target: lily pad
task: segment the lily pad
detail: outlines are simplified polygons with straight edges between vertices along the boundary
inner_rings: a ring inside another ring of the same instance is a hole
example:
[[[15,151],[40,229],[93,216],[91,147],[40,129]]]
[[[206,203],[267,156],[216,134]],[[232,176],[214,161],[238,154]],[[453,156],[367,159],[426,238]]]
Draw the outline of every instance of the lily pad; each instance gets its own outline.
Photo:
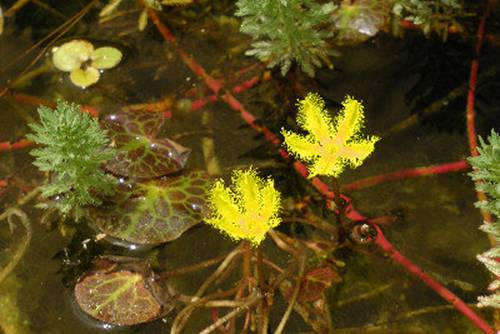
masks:
[[[96,69],[92,67],[87,67],[86,69],[82,69],[78,68],[70,72],[70,79],[73,84],[82,88],[85,88],[94,84],[98,81],[100,76],[100,72]]]
[[[92,61],[91,66],[98,69],[109,69],[114,67],[121,61],[122,57],[122,52],[114,47],[100,47],[93,52],[91,56]]]
[[[74,292],[77,303],[84,312],[97,320],[110,324],[122,326],[127,325],[134,325],[151,321],[163,315],[172,308],[167,301],[169,296],[159,286],[153,273],[145,263],[137,259],[121,258],[127,260],[122,260],[117,257],[99,258],[94,264],[94,268],[80,279],[75,286]],[[118,258],[117,262],[111,258]]]
[[[108,115],[104,120],[104,126],[109,132],[112,139],[112,143],[116,146],[118,153],[116,157],[106,163],[105,168],[114,174],[129,177],[140,179],[147,179],[159,177],[176,172],[184,168],[187,162],[191,150],[167,138],[156,138],[164,121],[162,114],[153,112],[124,110],[119,113]]]
[[[140,245],[152,245],[162,243],[176,239],[188,229],[202,221],[205,211],[206,193],[212,182],[210,176],[204,172],[191,172],[185,175],[169,178],[165,180],[156,180],[138,184],[128,191],[120,192],[115,203],[102,206],[97,209],[91,209],[90,218],[96,227],[109,236]]]
[[[94,49],[93,45],[89,42],[84,40],[73,40],[56,47],[52,50],[53,54],[52,59],[55,67],[60,70],[66,72],[70,72],[81,67],[82,63],[83,63],[90,59],[90,57]]]

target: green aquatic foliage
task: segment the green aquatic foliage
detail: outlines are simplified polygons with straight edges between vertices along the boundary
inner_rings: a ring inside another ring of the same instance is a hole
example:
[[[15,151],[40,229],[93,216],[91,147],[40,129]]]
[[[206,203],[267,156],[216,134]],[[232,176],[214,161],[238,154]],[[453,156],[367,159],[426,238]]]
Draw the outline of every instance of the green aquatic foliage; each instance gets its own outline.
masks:
[[[301,69],[310,76],[314,76],[316,67],[321,67],[322,63],[330,64],[328,59],[329,53],[325,39],[332,35],[332,28],[325,27],[333,22],[332,13],[336,7],[332,2],[321,4],[313,0],[290,0],[286,1],[268,0],[239,0],[236,4],[238,8],[235,15],[243,18],[240,30],[252,37],[253,41],[251,49],[246,52],[247,55],[254,56],[263,61],[268,63],[269,67],[280,66],[283,76],[287,73],[293,62],[297,62]]]
[[[115,157],[106,162],[105,168],[114,174],[139,179],[149,179],[164,176],[184,169],[189,157],[191,150],[167,138],[157,138],[164,123],[164,118],[161,113],[154,113],[145,111],[133,110],[122,110],[121,112],[108,115],[103,119],[103,126],[108,132],[114,147],[116,147],[117,153]]]
[[[447,30],[448,26],[452,24],[458,25],[454,19],[458,16],[462,14],[462,3],[458,0],[395,0],[393,6],[393,13],[400,18],[410,21],[417,25],[421,25],[426,33],[430,32],[433,28],[438,30]]]
[[[160,180],[153,180],[143,183],[139,183],[122,190],[107,203],[98,208],[91,208],[89,218],[91,222],[102,232],[112,237],[136,244],[151,245],[167,242],[178,238],[188,229],[201,222],[206,210],[206,194],[212,183],[212,179],[206,172],[194,171],[177,176],[173,176]]]
[[[122,58],[122,54],[120,50],[108,46],[95,49],[92,43],[84,40],[75,39],[52,49],[52,60],[55,67],[61,71],[70,73],[70,79],[73,84],[82,88],[85,88],[94,84],[100,79],[100,71],[112,68],[118,65]]]
[[[168,313],[172,308],[171,295],[157,283],[158,277],[150,268],[149,264],[142,259],[116,256],[108,256],[106,257],[99,257],[94,261],[90,270],[80,277],[74,289],[75,298],[77,303],[84,312],[93,318],[108,324],[123,326],[130,326],[148,322]]]
[[[49,183],[42,186],[42,195],[53,200],[51,203],[64,214],[72,213],[76,218],[80,217],[82,207],[89,205],[101,205],[100,195],[109,195],[113,193],[113,186],[116,182],[112,176],[105,174],[101,167],[103,163],[115,156],[115,151],[108,147],[109,141],[105,130],[100,129],[97,119],[92,119],[88,114],[81,111],[79,105],[58,100],[56,110],[43,106],[38,107],[40,122],[29,125],[33,132],[26,137],[41,146],[30,152],[36,159],[33,164],[41,171],[50,173]]]
[[[474,168],[473,172],[469,174],[476,183],[476,190],[485,194],[488,200],[475,202],[477,207],[495,216],[496,220],[492,223],[484,223],[480,228],[487,233],[498,243],[500,242],[500,141],[500,136],[493,129],[487,142],[480,138],[480,146],[478,147],[479,155],[475,157],[470,157],[469,161]],[[500,264],[497,260],[500,256],[500,246],[497,246],[482,254],[478,255],[478,259],[495,275],[496,279],[489,285],[489,290],[493,291],[492,295],[479,297],[479,306],[488,306],[500,308]]]

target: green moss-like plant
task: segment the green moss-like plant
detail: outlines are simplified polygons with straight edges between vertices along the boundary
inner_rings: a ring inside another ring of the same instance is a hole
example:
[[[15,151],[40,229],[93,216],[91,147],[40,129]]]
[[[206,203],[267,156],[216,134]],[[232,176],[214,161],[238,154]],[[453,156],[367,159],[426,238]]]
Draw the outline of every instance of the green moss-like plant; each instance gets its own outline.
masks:
[[[393,12],[396,16],[409,21],[417,25],[422,26],[423,30],[426,34],[433,30],[440,34],[444,34],[443,37],[446,38],[449,25],[461,26],[454,20],[458,16],[463,15],[462,3],[458,0],[393,0]]]
[[[491,223],[484,223],[480,228],[487,233],[491,235],[496,242],[500,244],[500,141],[500,137],[493,129],[487,143],[480,137],[479,155],[468,159],[475,170],[469,174],[476,183],[476,190],[485,194],[487,197],[487,201],[479,201],[475,203],[478,208],[490,213],[496,217],[495,221]],[[478,306],[487,306],[500,308],[500,262],[496,259],[500,258],[500,246],[497,246],[478,256],[478,260],[484,263],[487,268],[494,274],[496,278],[487,288],[493,292],[490,296],[482,296],[478,298],[479,301]]]
[[[328,58],[329,52],[325,39],[332,35],[332,29],[321,27],[333,22],[331,14],[336,7],[332,2],[321,4],[311,0],[239,0],[236,4],[238,8],[235,15],[243,18],[240,30],[253,38],[252,48],[245,53],[248,55],[255,56],[262,61],[268,62],[269,67],[280,66],[283,76],[287,73],[294,60],[307,75],[314,76],[316,67],[321,67],[323,62],[329,63]]]
[[[77,220],[81,215],[83,207],[89,205],[101,205],[101,195],[111,195],[116,181],[112,176],[105,174],[101,168],[102,163],[115,156],[114,150],[108,147],[109,141],[104,130],[99,127],[98,121],[80,110],[79,105],[62,101],[58,101],[55,111],[42,105],[38,109],[41,122],[28,125],[35,132],[26,137],[42,147],[30,151],[35,158],[34,164],[41,171],[50,173],[49,183],[42,186],[42,196],[52,199],[50,206],[54,206],[65,215],[72,213]],[[46,208],[49,204],[42,204]]]

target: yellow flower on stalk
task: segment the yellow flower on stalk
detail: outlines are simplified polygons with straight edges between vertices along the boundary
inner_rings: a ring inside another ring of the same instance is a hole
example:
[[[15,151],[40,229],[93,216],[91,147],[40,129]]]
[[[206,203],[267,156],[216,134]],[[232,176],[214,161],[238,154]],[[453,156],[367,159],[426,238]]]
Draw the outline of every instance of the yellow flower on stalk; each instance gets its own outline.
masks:
[[[253,245],[258,245],[265,237],[268,230],[278,225],[282,221],[278,215],[281,205],[280,193],[274,187],[274,181],[270,179],[265,180],[259,177],[254,169],[250,168],[247,170],[243,170],[234,171],[231,179],[232,185],[232,189],[225,187],[223,180],[217,180],[209,193],[208,203],[211,210],[210,216],[204,220],[214,227],[225,233],[234,240],[248,239]]]
[[[342,108],[338,116],[334,120],[329,116],[322,98],[317,94],[309,93],[304,100],[299,101],[298,108],[297,123],[310,134],[302,135],[283,129],[284,143],[290,153],[305,161],[309,162],[309,178],[318,175],[337,176],[348,166],[355,168],[361,165],[374,149],[374,144],[381,138],[374,136],[363,136],[361,132],[364,125],[364,106],[358,101],[348,95],[342,103]]]

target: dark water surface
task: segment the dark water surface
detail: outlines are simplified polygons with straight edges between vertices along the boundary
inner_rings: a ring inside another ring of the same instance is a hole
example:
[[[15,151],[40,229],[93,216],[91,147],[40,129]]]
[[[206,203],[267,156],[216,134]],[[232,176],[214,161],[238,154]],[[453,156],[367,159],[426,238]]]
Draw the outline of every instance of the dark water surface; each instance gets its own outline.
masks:
[[[370,217],[397,214],[401,217],[396,223],[383,228],[387,238],[403,253],[467,302],[475,305],[478,295],[484,294],[490,278],[485,268],[474,257],[489,247],[486,235],[478,230],[481,220],[478,210],[474,208],[475,195],[473,185],[465,171],[386,184],[351,193],[358,210]],[[340,181],[345,184],[369,176],[400,169],[456,161],[468,156],[467,140],[461,124],[445,130],[439,123],[420,123],[396,134],[387,134],[390,127],[411,114],[412,105],[405,97],[421,76],[418,71],[407,71],[412,55],[407,42],[387,36],[381,36],[362,45],[341,48],[341,57],[333,60],[336,69],[320,71],[310,89],[317,90],[333,105],[347,94],[365,101],[367,132],[383,136],[374,153],[361,168],[343,173]],[[150,24],[145,32],[137,32],[136,25],[139,12],[134,6],[126,18],[99,26],[94,11],[65,36],[115,43],[125,51],[125,60],[115,69],[104,72],[98,84],[85,90],[72,86],[65,74],[50,70],[21,85],[16,89],[31,95],[52,100],[59,97],[79,103],[97,106],[105,114],[116,111],[128,104],[155,101],[165,96],[199,98],[208,93],[203,84],[179,59],[171,45],[165,43]],[[341,282],[328,291],[334,326],[342,333],[477,333],[467,319],[451,308],[433,292],[371,246],[356,246],[351,249],[344,249],[337,257],[346,263]],[[14,271],[0,286],[0,323],[6,333],[163,333],[169,330],[173,316],[134,328],[109,328],[90,319],[81,313],[73,300],[72,289],[64,284],[67,278],[61,270],[61,252],[70,242],[75,232],[70,228],[64,236],[58,228],[39,225],[43,212],[29,204],[24,208],[29,216],[34,235],[26,253]],[[182,134],[177,141],[193,150],[189,167],[205,168],[201,142],[209,129],[213,135],[216,153],[224,173],[235,167],[248,166],[272,166],[281,163],[278,157],[257,158],[246,153],[265,143],[237,114],[220,101],[189,114],[175,112],[162,131],[166,135]],[[242,54],[249,40],[237,32],[237,22],[230,15],[230,6],[221,5],[205,13],[197,7],[191,10],[192,20],[173,14],[168,16],[181,45],[192,54],[214,77],[223,78],[229,86],[239,81],[236,71],[256,62]],[[151,256],[154,251],[161,268],[171,269],[214,257],[232,248],[233,243],[207,226],[199,225],[186,232],[181,238],[149,252],[118,251],[125,255]],[[52,18],[42,21],[48,15],[32,5],[33,15],[24,14],[0,36],[0,67],[4,67],[62,21]],[[280,91],[280,84],[293,85],[294,81],[281,78],[279,73],[272,73],[276,78],[237,96],[254,115],[269,117],[269,112],[282,108],[293,110],[293,99],[284,101],[288,93]],[[37,119],[36,107],[0,97],[0,141],[16,141],[28,132],[27,123]],[[0,179],[12,175],[25,182],[27,188],[43,181],[43,176],[32,167],[28,150],[0,153]],[[15,247],[24,237],[22,228],[16,228],[12,234],[5,222],[0,227],[0,266],[6,264]],[[171,281],[173,286],[187,294],[192,293],[211,271],[207,270]],[[18,74],[42,49],[38,49],[0,75],[0,84]],[[195,313],[197,321],[186,328],[186,333],[195,333],[211,322],[209,310]],[[308,328],[299,316],[292,314],[286,333],[308,332]],[[18,190],[0,194],[0,209],[7,209],[21,195]],[[275,328],[286,306],[278,300],[271,316],[271,328]],[[100,241],[99,252],[110,253],[115,249],[105,241]],[[264,246],[269,255],[281,256],[267,239]],[[492,125],[480,123],[479,133],[487,133]],[[212,116],[212,122],[204,125],[203,116],[206,112]],[[43,65],[49,58],[43,55],[33,68]],[[68,4],[65,13],[73,13],[77,10]],[[490,311],[485,310],[480,313],[491,321]],[[483,119],[493,119],[487,108]],[[270,116],[275,130],[281,126]],[[416,43],[428,43],[418,37]],[[464,114],[464,106],[455,113]],[[34,18],[32,25],[25,21]]]

